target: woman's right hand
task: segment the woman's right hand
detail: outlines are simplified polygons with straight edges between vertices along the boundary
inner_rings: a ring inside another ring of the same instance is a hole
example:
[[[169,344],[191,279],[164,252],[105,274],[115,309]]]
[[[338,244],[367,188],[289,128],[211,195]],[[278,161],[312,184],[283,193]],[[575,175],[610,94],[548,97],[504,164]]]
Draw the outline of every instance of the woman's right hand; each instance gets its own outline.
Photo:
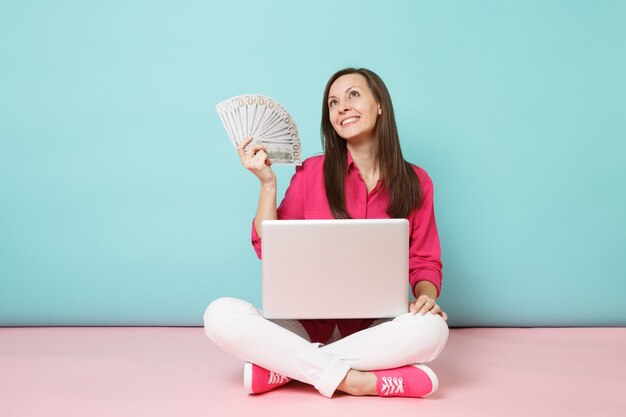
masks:
[[[263,185],[275,183],[276,178],[275,174],[271,168],[271,161],[270,161],[264,146],[259,144],[251,146],[246,151],[245,147],[249,145],[253,138],[249,135],[238,145],[237,150],[243,166],[257,176]]]

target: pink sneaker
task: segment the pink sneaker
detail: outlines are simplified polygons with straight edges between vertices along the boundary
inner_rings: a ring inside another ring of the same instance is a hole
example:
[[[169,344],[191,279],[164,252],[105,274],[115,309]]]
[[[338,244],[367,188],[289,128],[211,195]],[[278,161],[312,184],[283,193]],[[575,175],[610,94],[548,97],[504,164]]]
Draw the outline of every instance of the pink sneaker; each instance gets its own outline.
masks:
[[[438,379],[433,371],[425,365],[419,364],[415,364],[388,370],[373,371],[377,378],[377,390],[380,396],[387,397],[387,396],[416,397],[425,397],[435,392],[438,387]]]
[[[273,389],[286,384],[291,379],[274,372],[266,369],[251,363],[252,362],[246,362],[244,366],[244,388],[248,394],[257,394],[269,391]]]

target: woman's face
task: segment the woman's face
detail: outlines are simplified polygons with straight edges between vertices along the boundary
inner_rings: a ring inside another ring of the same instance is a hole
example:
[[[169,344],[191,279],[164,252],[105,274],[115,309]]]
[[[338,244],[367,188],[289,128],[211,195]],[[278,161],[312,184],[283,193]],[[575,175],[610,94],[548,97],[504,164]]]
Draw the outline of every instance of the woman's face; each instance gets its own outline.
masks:
[[[339,136],[350,142],[358,142],[373,139],[373,134],[380,111],[380,106],[375,99],[367,84],[367,80],[361,74],[346,74],[334,81],[329,90],[328,104],[330,122]]]

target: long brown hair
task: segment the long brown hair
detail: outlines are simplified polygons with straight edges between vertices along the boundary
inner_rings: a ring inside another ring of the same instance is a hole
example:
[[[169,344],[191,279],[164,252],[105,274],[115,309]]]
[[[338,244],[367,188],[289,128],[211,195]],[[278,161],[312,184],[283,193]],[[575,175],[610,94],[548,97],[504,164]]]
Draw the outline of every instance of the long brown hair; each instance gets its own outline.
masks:
[[[337,134],[330,121],[328,103],[329,90],[334,81],[343,75],[352,74],[360,74],[367,80],[368,86],[376,100],[380,105],[382,113],[377,120],[374,133],[378,141],[378,153],[380,173],[390,197],[387,213],[391,218],[401,218],[408,217],[413,210],[421,205],[423,195],[419,180],[415,172],[409,163],[405,161],[402,154],[390,95],[387,88],[381,78],[372,71],[362,68],[345,68],[332,75],[325,88],[322,107],[321,134],[322,145],[325,153],[324,172],[325,190],[332,214],[336,218],[350,218],[346,208],[345,199],[345,178],[347,167],[347,142]]]

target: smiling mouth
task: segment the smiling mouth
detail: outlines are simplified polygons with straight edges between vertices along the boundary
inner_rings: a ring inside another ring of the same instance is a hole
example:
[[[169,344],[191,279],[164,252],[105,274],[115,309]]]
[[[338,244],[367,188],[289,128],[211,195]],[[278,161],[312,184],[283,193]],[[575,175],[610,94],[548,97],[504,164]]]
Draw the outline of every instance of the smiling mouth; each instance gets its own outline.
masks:
[[[343,120],[341,123],[342,126],[345,126],[356,123],[359,119],[359,117],[350,117],[350,118]]]

